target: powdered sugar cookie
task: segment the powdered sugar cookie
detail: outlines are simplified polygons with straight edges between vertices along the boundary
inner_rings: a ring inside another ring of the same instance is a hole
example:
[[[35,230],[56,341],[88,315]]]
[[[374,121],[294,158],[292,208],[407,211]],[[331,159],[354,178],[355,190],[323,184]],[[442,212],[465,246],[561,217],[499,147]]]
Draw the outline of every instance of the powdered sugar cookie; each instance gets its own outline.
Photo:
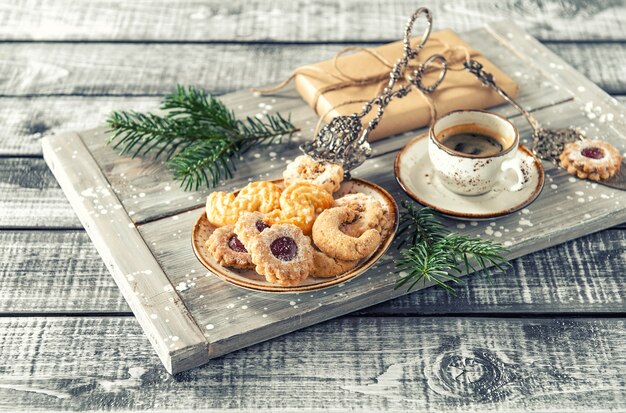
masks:
[[[321,187],[330,193],[332,193],[338,190],[343,179],[344,171],[342,165],[316,161],[308,155],[302,155],[295,158],[295,160],[289,164],[283,174],[284,181],[286,186],[298,182],[308,182]]]
[[[367,229],[375,229],[380,232],[386,221],[382,205],[379,201],[368,195],[361,193],[355,193],[346,195],[335,200],[334,205],[336,207],[346,206],[355,211],[358,215],[354,222],[345,224],[340,228],[343,232],[353,237],[357,237],[364,233]]]
[[[358,213],[349,207],[335,207],[326,210],[320,214],[313,225],[312,234],[315,245],[328,256],[342,260],[350,261],[362,259],[370,255],[377,249],[381,242],[381,235],[379,231],[375,229],[369,229],[364,232],[358,237],[353,237],[341,231],[341,227],[355,222],[358,217]]]
[[[582,179],[598,180],[610,178],[619,172],[622,158],[618,150],[605,141],[597,140],[582,140],[566,144],[563,151],[560,156],[561,165],[571,174],[575,175]]]
[[[270,227],[269,218],[267,215],[257,211],[253,212],[244,212],[241,214],[234,227],[234,231],[244,245],[248,245],[251,239]]]
[[[252,261],[256,266],[256,272],[264,276],[268,282],[276,283],[287,286],[297,284],[308,277],[313,267],[313,248],[310,240],[298,227],[288,224],[277,224],[265,230],[249,241],[249,249]]]
[[[348,261],[340,260],[329,256],[320,251],[314,250],[313,257],[314,264],[311,275],[315,277],[334,277],[344,273],[349,270],[354,268],[358,264],[359,260]]]
[[[206,242],[206,247],[220,265],[242,269],[254,267],[250,255],[245,247],[237,237],[233,230],[233,226],[230,225],[215,229]]]

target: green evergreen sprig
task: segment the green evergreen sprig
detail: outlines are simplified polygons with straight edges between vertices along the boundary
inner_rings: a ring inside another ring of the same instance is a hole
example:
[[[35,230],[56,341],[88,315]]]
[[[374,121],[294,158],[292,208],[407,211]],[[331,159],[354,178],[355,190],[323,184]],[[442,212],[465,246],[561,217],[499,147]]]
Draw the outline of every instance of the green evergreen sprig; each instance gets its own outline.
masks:
[[[196,190],[203,185],[214,187],[223,179],[231,178],[235,172],[240,156],[254,145],[276,143],[300,130],[279,113],[265,115],[260,119],[248,117],[244,120],[237,119],[232,111],[220,100],[203,90],[193,87],[185,87],[178,85],[175,92],[165,97],[160,107],[164,114],[143,113],[132,111],[115,111],[106,120],[113,134],[107,141],[115,148],[121,149],[121,154],[129,154],[133,157],[151,155],[166,161],[174,176],[185,190]]]
[[[502,272],[509,264],[503,254],[507,252],[506,248],[498,243],[451,232],[440,221],[431,208],[419,208],[413,203],[405,200],[401,203],[404,208],[397,236],[401,241],[399,245],[401,257],[395,260],[396,270],[401,276],[396,285],[395,289],[407,286],[407,291],[411,290],[419,283],[433,282],[455,295],[457,290],[449,283],[462,283],[460,277],[465,272],[473,272],[493,267]],[[490,272],[484,272],[488,277]]]

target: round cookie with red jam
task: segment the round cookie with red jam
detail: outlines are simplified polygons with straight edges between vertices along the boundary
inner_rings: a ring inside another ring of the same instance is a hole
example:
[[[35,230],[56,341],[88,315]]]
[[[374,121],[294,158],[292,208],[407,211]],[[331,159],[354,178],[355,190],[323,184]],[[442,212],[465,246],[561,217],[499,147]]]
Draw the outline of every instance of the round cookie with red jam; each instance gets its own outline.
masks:
[[[248,245],[251,240],[258,235],[271,226],[269,222],[269,217],[260,212],[244,212],[237,221],[234,227],[234,231],[239,239],[244,245]]]
[[[234,225],[228,225],[215,229],[206,242],[206,246],[208,250],[220,265],[230,267],[241,269],[248,269],[254,267],[251,257],[243,243],[240,241],[234,231]]]
[[[582,140],[566,144],[563,151],[560,156],[561,165],[571,174],[575,175],[582,179],[601,180],[611,178],[619,172],[622,158],[618,150],[608,143],[600,140]]]
[[[297,226],[290,224],[277,224],[264,230],[257,236],[251,239],[248,247],[252,261],[256,267],[256,272],[264,276],[268,282],[275,283],[285,286],[295,286],[308,277],[313,268],[313,248],[310,240]]]

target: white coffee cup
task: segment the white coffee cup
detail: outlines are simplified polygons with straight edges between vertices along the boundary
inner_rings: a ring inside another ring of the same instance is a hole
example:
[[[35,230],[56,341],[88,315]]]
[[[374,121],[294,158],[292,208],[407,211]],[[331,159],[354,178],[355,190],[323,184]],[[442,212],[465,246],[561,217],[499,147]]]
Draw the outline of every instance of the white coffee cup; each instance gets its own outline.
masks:
[[[452,112],[438,119],[430,128],[428,147],[430,159],[438,178],[447,189],[461,195],[480,195],[492,190],[496,184],[500,183],[504,189],[513,192],[521,190],[528,182],[525,176],[523,162],[516,156],[519,143],[519,135],[517,129],[509,120],[493,113],[479,110],[461,110]],[[440,138],[456,133],[477,131],[478,130],[494,139],[502,146],[502,150],[496,154],[484,155],[472,155],[457,151],[442,144]],[[512,185],[505,185],[505,175],[510,169],[517,174],[517,182]]]

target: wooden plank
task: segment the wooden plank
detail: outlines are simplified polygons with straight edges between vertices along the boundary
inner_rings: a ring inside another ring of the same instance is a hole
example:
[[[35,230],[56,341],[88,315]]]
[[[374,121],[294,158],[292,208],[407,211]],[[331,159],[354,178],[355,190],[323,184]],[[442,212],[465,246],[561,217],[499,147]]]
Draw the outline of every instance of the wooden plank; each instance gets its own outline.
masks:
[[[21,98],[0,98],[0,118],[4,126],[3,132],[0,136],[0,155],[41,155],[41,145],[40,140],[42,136],[58,133],[69,130],[85,130],[102,123],[108,113],[114,110],[131,109],[142,111],[154,110],[158,105],[159,97],[125,97],[93,96],[60,96],[58,97]],[[626,104],[626,96],[620,95],[613,96],[622,104]]]
[[[0,302],[0,314],[56,313],[128,313],[130,310],[114,281],[91,242],[84,231],[0,231],[0,289],[2,298]]]
[[[626,324],[623,318],[471,318],[429,317],[371,318],[347,317],[315,326],[213,361],[209,365],[172,377],[164,374],[135,320],[128,318],[12,318],[0,318],[0,356],[11,363],[2,363],[0,381],[0,409],[14,411],[52,410],[163,411],[288,411],[366,410],[371,411],[444,411],[448,412],[489,411],[509,412],[530,411],[571,411],[626,411],[626,358],[623,349],[626,345]]]
[[[160,97],[131,97],[75,96],[55,96],[53,97],[23,98],[0,98],[0,121],[3,127],[0,137],[0,155],[41,155],[41,138],[45,135],[51,135],[70,130],[82,130],[103,124],[108,114],[114,110],[122,110],[151,111],[158,108]]]
[[[331,58],[345,44],[271,45],[211,44],[137,44],[99,43],[93,44],[75,43],[1,43],[0,48],[0,70],[3,76],[0,80],[0,96],[86,95],[160,95],[170,92],[176,83],[205,86],[219,94],[280,81],[284,79],[298,66]],[[549,43],[551,49],[567,58],[569,62],[589,75],[591,80],[615,94],[626,91],[626,49],[619,43],[590,44],[580,43]],[[602,59],[596,62],[588,61],[590,57]]]
[[[66,197],[43,159],[23,158],[0,158],[0,227],[5,229],[26,227],[33,228],[82,228],[74,212],[67,201]]]
[[[188,310],[154,258],[115,194],[115,190],[108,183],[78,135],[68,133],[52,139],[45,139],[42,144],[46,161],[65,193],[125,298],[168,372],[172,374],[206,363],[208,356],[206,341]],[[73,165],[71,172],[61,166],[69,162]]]
[[[305,1],[250,1],[236,0],[225,3],[218,1],[191,1],[177,2],[175,7],[165,0],[145,2],[131,2],[104,0],[79,2],[66,0],[43,4],[29,0],[6,2],[0,9],[0,39],[5,40],[190,41],[259,41],[316,42],[361,40],[372,41],[394,39],[400,35],[405,21],[417,7],[416,3],[408,0],[392,1],[359,0],[329,1],[319,4]],[[427,5],[434,12],[436,27],[451,27],[461,31],[473,29],[487,23],[503,19],[513,19],[530,33],[543,40],[586,40],[591,39],[626,40],[626,8],[621,1],[562,2],[557,0],[520,2],[513,0],[460,0],[451,5],[443,0],[431,0]]]
[[[490,313],[540,314],[551,313],[587,313],[591,312],[614,313],[626,312],[626,291],[623,287],[622,274],[626,273],[626,262],[620,257],[626,249],[626,231],[614,230],[591,235],[513,260],[513,267],[504,274],[488,279],[477,275],[467,278],[466,285],[459,286],[456,298],[437,288],[422,290],[358,312],[369,315],[481,314]],[[6,231],[0,233],[0,289],[3,293],[0,302],[0,313],[5,315],[57,313],[72,314],[106,313],[119,314],[130,310],[88,236],[83,231]]]

